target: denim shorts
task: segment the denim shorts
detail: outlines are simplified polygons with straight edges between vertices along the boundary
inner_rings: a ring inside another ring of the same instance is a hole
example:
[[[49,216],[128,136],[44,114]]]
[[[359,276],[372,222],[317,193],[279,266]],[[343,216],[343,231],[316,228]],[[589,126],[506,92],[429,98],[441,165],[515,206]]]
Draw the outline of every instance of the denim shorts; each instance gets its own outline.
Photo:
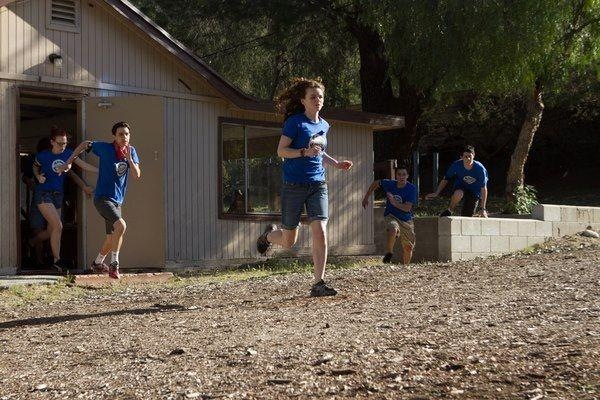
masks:
[[[32,201],[28,217],[29,221],[29,225],[32,229],[37,230],[41,230],[45,228],[47,223],[40,211],[35,201]]]
[[[121,205],[105,197],[100,197],[102,198],[94,199],[94,203],[95,207],[100,215],[104,218],[105,222],[105,231],[107,235],[111,235],[114,230],[114,223],[118,220],[122,218],[121,213]]]
[[[34,192],[34,203],[37,208],[37,205],[45,203],[49,203],[53,204],[56,209],[62,209],[63,198],[64,196],[63,192],[57,191],[48,191],[35,189]]]
[[[326,182],[315,182],[313,183],[283,183],[282,188],[282,229],[291,230],[295,229],[299,226],[302,212],[305,208],[310,222],[317,220],[327,221],[328,217],[328,191]]]

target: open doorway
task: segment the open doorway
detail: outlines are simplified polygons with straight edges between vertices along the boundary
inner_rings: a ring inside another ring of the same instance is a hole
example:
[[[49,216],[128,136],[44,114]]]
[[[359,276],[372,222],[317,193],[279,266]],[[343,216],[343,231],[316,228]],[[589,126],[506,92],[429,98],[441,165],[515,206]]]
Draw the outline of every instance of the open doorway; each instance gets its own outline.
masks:
[[[19,274],[61,273],[52,267],[53,259],[49,243],[44,234],[47,224],[34,201],[34,189],[38,182],[34,175],[33,166],[37,153],[50,149],[50,133],[53,126],[68,132],[68,148],[74,148],[80,139],[79,134],[78,101],[74,99],[67,99],[50,95],[21,93],[19,97],[19,115],[18,144],[20,171],[17,193],[20,221],[20,237]],[[76,179],[66,177],[64,187],[64,197],[61,209],[61,217],[63,225],[60,256],[65,266],[64,273],[77,268],[80,248],[80,213],[81,191],[76,183]],[[69,175],[74,173],[81,177],[81,172],[75,168]]]

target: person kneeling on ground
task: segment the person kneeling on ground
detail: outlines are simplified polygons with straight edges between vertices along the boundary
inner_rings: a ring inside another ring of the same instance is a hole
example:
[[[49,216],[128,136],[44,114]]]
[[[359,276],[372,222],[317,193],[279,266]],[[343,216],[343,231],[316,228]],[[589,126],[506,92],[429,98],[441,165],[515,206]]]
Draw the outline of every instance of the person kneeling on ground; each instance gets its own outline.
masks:
[[[454,209],[460,201],[464,199],[461,212],[461,216],[473,217],[479,201],[483,218],[488,218],[486,207],[488,193],[487,189],[488,175],[487,171],[483,164],[474,160],[475,154],[474,146],[466,146],[463,150],[461,159],[453,162],[447,171],[444,178],[440,181],[437,190],[433,193],[426,195],[426,200],[430,200],[438,196],[446,186],[449,180],[454,179],[453,193],[449,207],[440,214],[440,217],[451,216]]]
[[[398,236],[401,241],[403,252],[403,264],[410,264],[415,244],[415,236],[412,210],[417,198],[416,187],[408,181],[409,174],[406,166],[399,166],[395,171],[396,180],[386,179],[374,181],[370,186],[365,195],[362,201],[363,208],[367,208],[370,197],[375,190],[380,186],[386,193],[386,207],[384,213],[387,229],[386,253],[383,259],[383,263],[390,263],[393,256],[394,245]]]

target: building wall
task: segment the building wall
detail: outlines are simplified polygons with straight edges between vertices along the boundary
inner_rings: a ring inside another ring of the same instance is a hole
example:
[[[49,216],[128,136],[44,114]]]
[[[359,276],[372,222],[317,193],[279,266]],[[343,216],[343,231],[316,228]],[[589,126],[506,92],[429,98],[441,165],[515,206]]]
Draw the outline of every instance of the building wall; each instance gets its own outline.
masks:
[[[190,71],[165,50],[152,43],[136,28],[127,25],[123,19],[102,2],[90,1],[83,3],[80,34],[45,29],[45,0],[31,0],[0,8],[0,166],[0,188],[15,188],[17,180],[15,143],[16,129],[15,100],[19,85],[83,92],[90,96],[124,96],[157,95],[165,98],[166,185],[165,190],[167,263],[174,266],[213,265],[221,260],[248,259],[256,256],[255,239],[264,230],[265,223],[218,219],[218,120],[220,116],[256,120],[277,121],[273,114],[240,111],[231,107],[201,78]],[[332,127],[328,152],[334,157],[351,159],[356,166],[348,173],[328,168],[330,204],[329,242],[331,253],[362,254],[373,252],[373,209],[363,210],[359,202],[372,179],[372,132],[369,126],[329,121]],[[17,260],[15,191],[3,189],[0,195],[0,268],[14,272]],[[301,229],[299,241],[293,252],[306,254],[309,250],[308,229]],[[63,69],[57,69],[46,60],[51,52],[60,53],[64,59]],[[184,80],[193,90],[188,90],[178,79]]]
[[[14,87],[9,83],[0,80],[0,274],[5,273],[14,273],[17,261],[16,220],[17,222],[16,187],[16,175],[15,140],[15,136],[5,133],[14,132],[16,125],[15,105],[14,98]]]
[[[180,267],[198,265],[212,265],[219,260],[246,259],[256,257],[255,241],[268,222],[225,220],[218,218],[218,120],[220,116],[251,120],[278,121],[273,115],[240,111],[184,99],[167,99],[166,143],[168,157],[166,190],[167,194],[167,257],[172,267]],[[330,202],[329,243],[332,254],[365,254],[373,251],[373,209],[363,210],[360,203],[363,194],[372,180],[372,136],[370,128],[331,121],[328,152],[334,157],[340,159],[351,159],[355,166],[349,173],[328,168],[329,194]],[[298,243],[292,253],[307,253],[309,245],[308,229],[301,229]]]
[[[255,120],[276,121],[276,116],[262,113],[253,113],[230,109],[221,104],[178,98],[165,98],[165,108],[166,184],[165,188],[167,257],[169,264],[177,266],[207,265],[219,260],[246,259],[256,257],[255,240],[264,228],[266,222],[223,220],[218,218],[218,118],[222,116]],[[354,163],[353,169],[347,172],[327,167],[331,216],[328,228],[329,243],[332,254],[367,254],[373,252],[373,213],[371,207],[364,211],[360,203],[364,192],[373,179],[371,166],[373,161],[371,128],[331,121],[332,128],[330,132],[328,153],[338,159],[351,159]],[[2,82],[6,101],[2,103],[2,122],[0,134],[13,140],[15,133],[14,99],[16,95],[16,83]],[[14,187],[16,183],[14,141],[9,144],[3,140],[2,165],[6,164],[2,176],[3,187]],[[3,257],[0,265],[16,265],[15,231],[14,224],[2,224]],[[16,221],[13,191],[2,191],[2,196],[13,202],[2,201],[2,221]],[[309,250],[309,240],[308,229],[301,229],[299,240],[292,253],[306,254]],[[86,89],[89,96],[137,96],[132,93]],[[70,86],[38,83],[37,86],[55,89],[74,90]],[[12,242],[3,239],[11,238]]]
[[[197,95],[219,96],[213,89],[168,52],[154,43],[142,32],[118,14],[103,1],[90,0],[81,2],[81,27],[79,33],[69,32],[46,28],[46,0],[17,1],[0,9],[0,78],[21,78],[74,85],[93,86],[110,90],[110,85],[122,87],[111,89],[125,91],[127,87],[132,88]],[[52,52],[63,56],[63,68],[55,68],[47,59]],[[180,80],[189,85],[189,90]]]

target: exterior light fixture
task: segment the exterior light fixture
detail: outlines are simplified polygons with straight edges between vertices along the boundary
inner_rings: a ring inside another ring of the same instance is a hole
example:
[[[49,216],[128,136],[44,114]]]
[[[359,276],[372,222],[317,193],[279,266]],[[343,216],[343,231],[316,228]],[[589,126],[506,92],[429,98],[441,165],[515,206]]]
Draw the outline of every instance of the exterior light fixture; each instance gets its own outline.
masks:
[[[109,101],[105,99],[103,99],[96,105],[100,108],[107,109],[111,107],[112,107],[113,104]]]
[[[63,61],[62,56],[59,55],[55,53],[53,53],[49,55],[49,61],[57,68],[61,68],[62,66]]]

